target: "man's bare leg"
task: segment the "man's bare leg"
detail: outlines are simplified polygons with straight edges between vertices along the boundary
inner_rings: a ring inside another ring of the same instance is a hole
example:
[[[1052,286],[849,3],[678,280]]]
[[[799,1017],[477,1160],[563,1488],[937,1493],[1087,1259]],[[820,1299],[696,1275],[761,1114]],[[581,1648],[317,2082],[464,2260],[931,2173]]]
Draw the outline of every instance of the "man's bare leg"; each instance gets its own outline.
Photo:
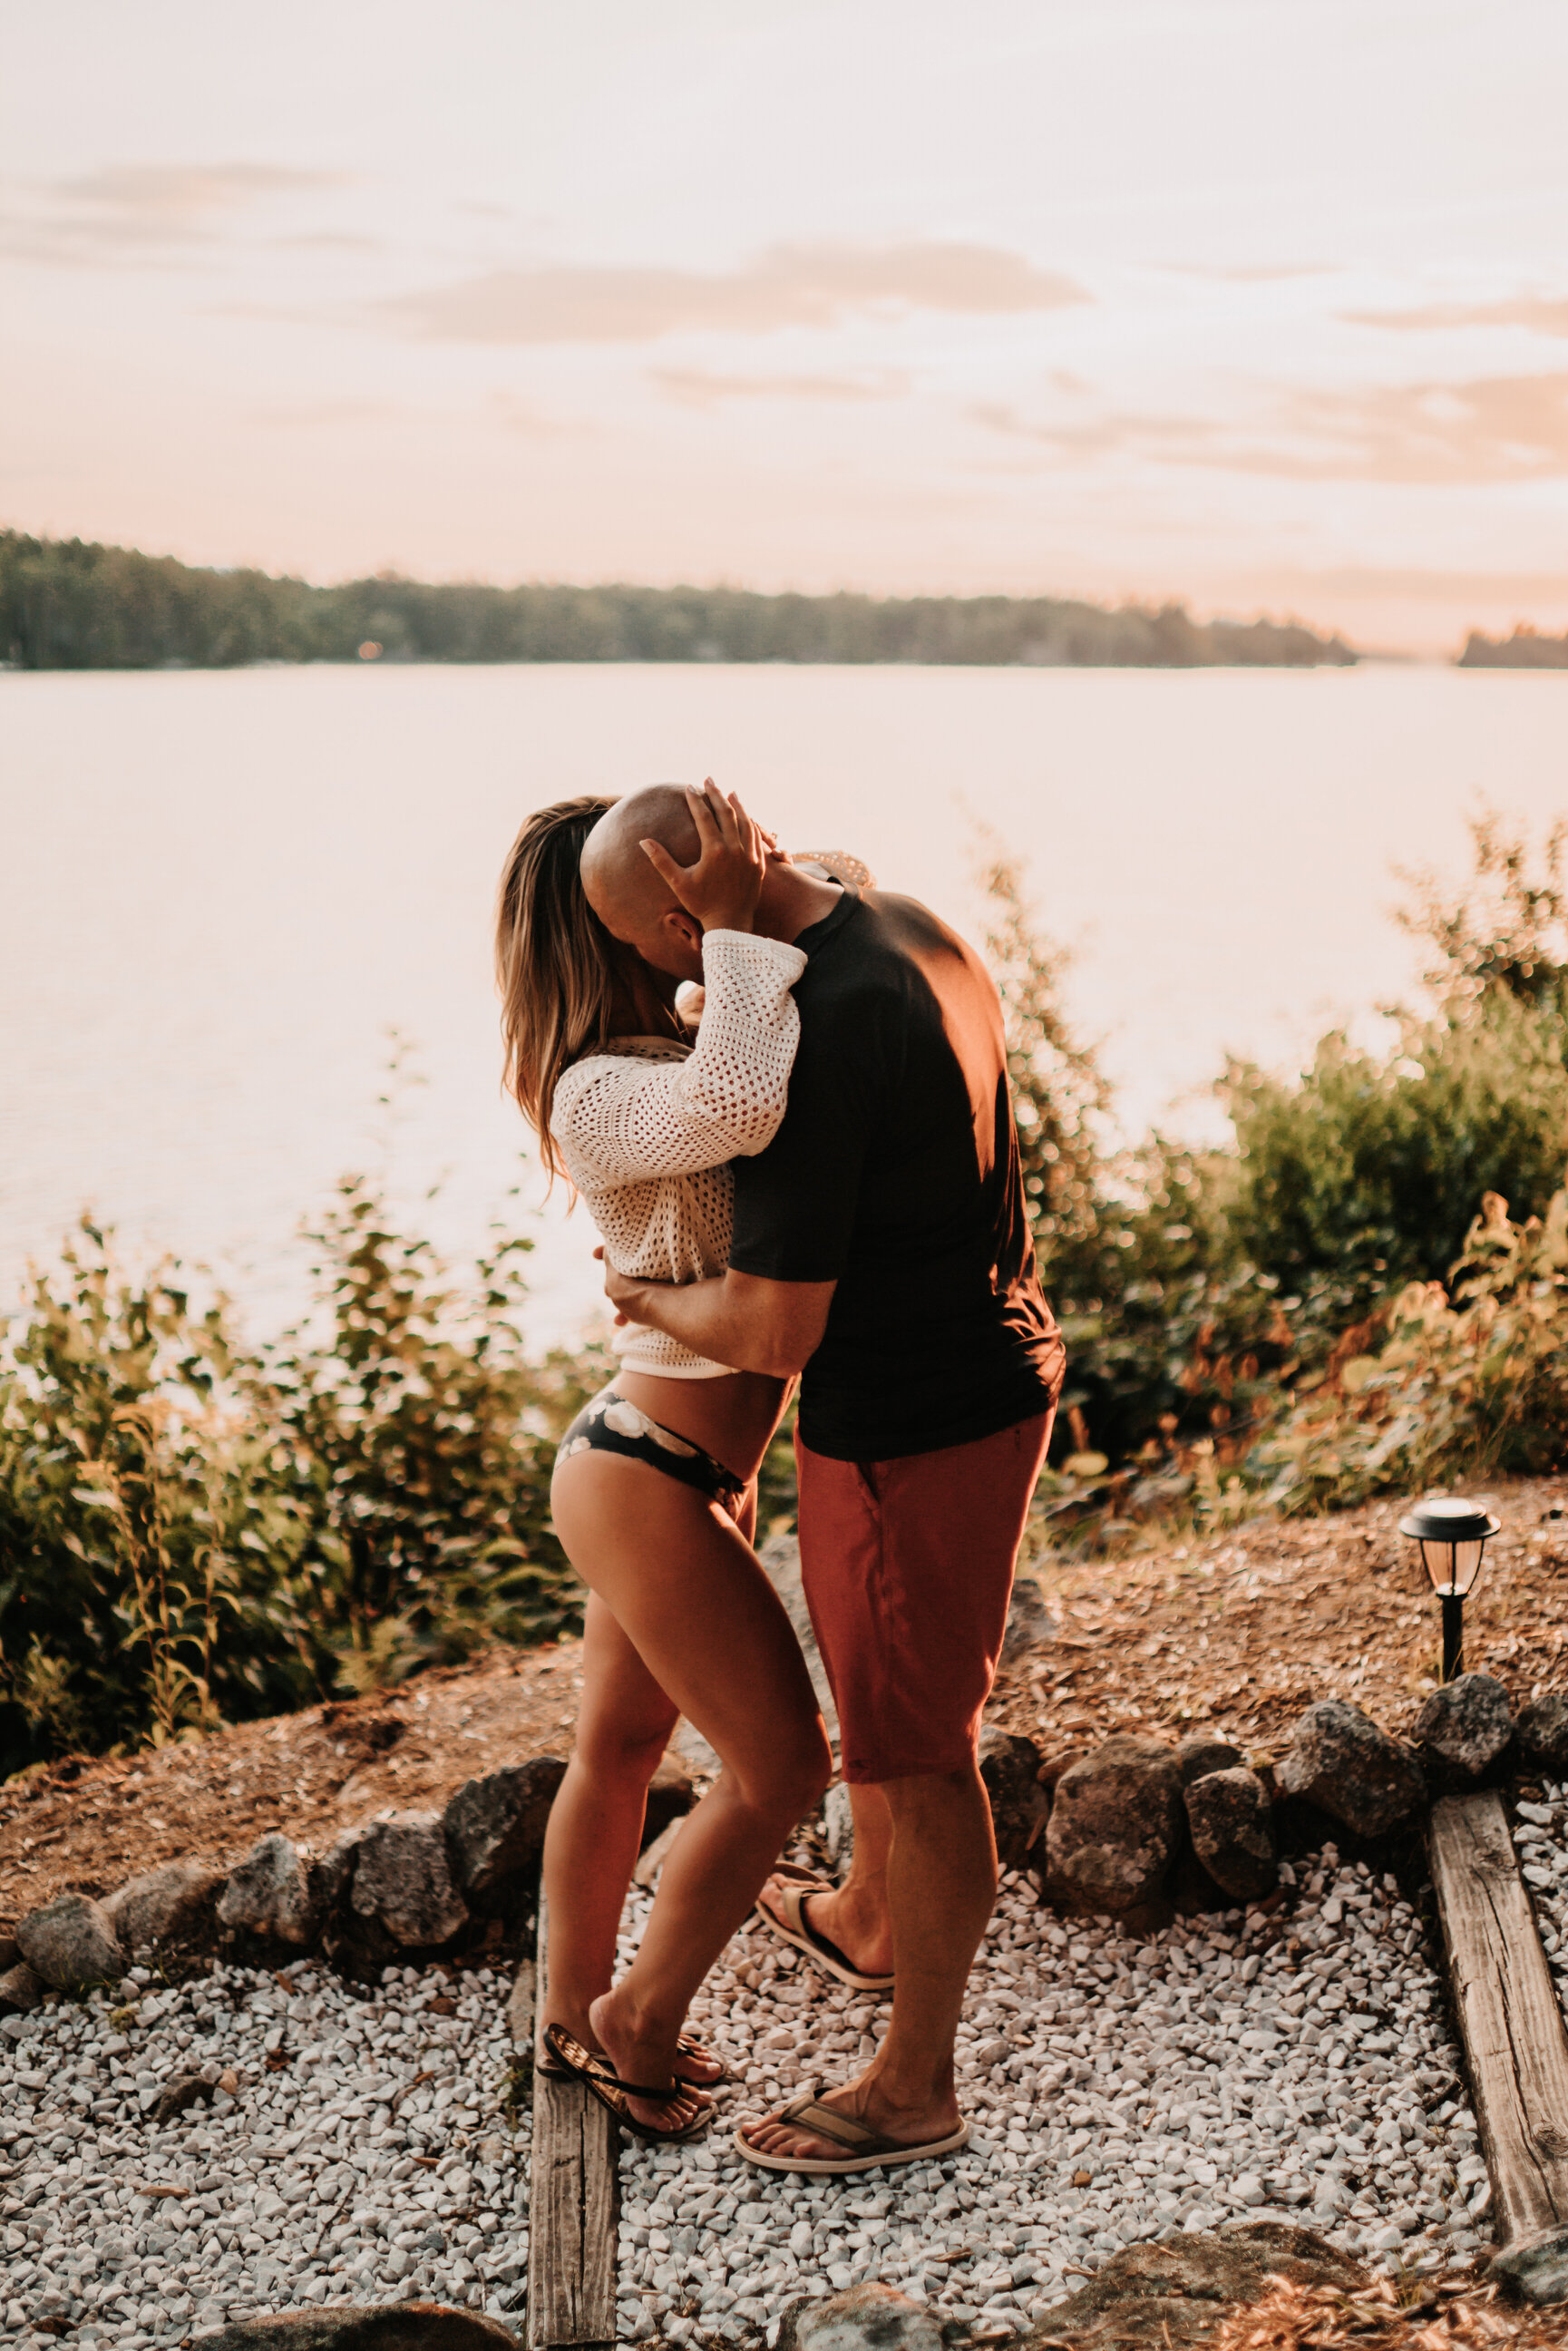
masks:
[[[856,2080],[825,2094],[821,2102],[900,2142],[916,2146],[949,2135],[960,2122],[953,2073],[956,2033],[970,1969],[995,1905],[998,1872],[989,1803],[977,1766],[960,1772],[892,1780],[876,1792],[884,1800],[891,1829],[886,1880],[894,1993],[889,2031],[874,2059]],[[807,2129],[769,2120],[745,2126],[745,2136],[761,2153],[823,2159],[844,2152]],[[827,1909],[835,1896],[813,1899],[810,1920],[837,1942],[855,1914]]]
[[[893,1814],[883,1787],[852,1783],[849,1790],[853,1825],[852,1858],[849,1875],[836,1891],[810,1896],[804,1914],[812,1928],[836,1945],[862,1973],[876,1976],[893,1972],[893,1933],[887,1890],[888,1861],[893,1837]],[[775,1914],[788,1880],[769,1878],[759,1900]]]

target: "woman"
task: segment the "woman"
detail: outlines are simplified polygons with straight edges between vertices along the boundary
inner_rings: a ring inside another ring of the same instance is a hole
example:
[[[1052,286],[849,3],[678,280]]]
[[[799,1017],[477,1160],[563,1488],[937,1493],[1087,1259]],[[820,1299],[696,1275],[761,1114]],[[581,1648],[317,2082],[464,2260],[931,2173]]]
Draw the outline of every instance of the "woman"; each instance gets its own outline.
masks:
[[[545,2070],[576,2074],[625,2125],[648,2140],[682,2140],[705,2126],[722,2066],[681,2032],[691,1997],[752,1905],[785,1840],[824,1788],[831,1761],[815,1697],[789,1620],[753,1552],[757,1473],[786,1400],[787,1383],[700,1359],[652,1329],[618,1332],[619,1373],[562,1438],[552,1491],[553,1520],[589,1591],[577,1744],[548,1823],[543,1871],[549,1912],[549,1970],[540,2016]],[[589,906],[579,874],[583,842],[612,800],[582,798],[539,810],[522,826],[502,876],[497,947],[509,1088],[538,1134],[543,1160],[587,1200],[612,1262],[628,1272],[681,1281],[722,1270],[731,1238],[729,1159],[765,1149],[781,1121],[800,1026],[790,991],[805,956],[752,929],[769,846],[739,805],[709,789],[689,796],[701,851],[682,892],[703,929],[704,1008],[695,1044],[674,1010],[675,984],[612,938]],[[672,1847],[641,1949],[612,1991],[616,1933],[641,1839],[648,1784],[683,1712],[718,1755],[723,1769]]]

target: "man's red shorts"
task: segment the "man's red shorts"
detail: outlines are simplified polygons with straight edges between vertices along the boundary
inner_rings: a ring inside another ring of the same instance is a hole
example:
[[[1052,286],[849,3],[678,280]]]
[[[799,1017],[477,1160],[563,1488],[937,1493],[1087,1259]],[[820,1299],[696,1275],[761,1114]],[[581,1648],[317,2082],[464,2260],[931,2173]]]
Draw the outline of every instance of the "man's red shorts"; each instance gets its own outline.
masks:
[[[802,1579],[806,1598],[839,1715],[842,1777],[862,1783],[959,1771],[973,1762],[982,1712],[1000,1656],[1018,1548],[1054,1416],[1048,1411],[982,1439],[883,1462],[846,1462],[813,1453],[797,1438]]]

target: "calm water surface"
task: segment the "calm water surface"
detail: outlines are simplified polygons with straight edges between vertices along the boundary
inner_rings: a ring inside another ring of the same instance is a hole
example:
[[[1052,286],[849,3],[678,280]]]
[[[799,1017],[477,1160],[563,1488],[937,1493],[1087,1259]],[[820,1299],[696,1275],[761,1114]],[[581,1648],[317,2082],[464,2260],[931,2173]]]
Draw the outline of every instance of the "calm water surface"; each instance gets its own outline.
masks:
[[[498,1088],[487,927],[498,863],[523,813],[557,796],[712,772],[794,845],[842,845],[973,933],[976,822],[1023,854],[1044,923],[1079,949],[1071,996],[1083,1027],[1103,1036],[1130,1123],[1167,1112],[1190,1127],[1212,1116],[1198,1095],[1229,1050],[1288,1062],[1323,1028],[1410,988],[1415,954],[1387,920],[1396,862],[1463,865],[1465,814],[1487,799],[1541,826],[1568,805],[1568,680],[1400,666],[1306,674],[586,666],[0,677],[0,1303],[85,1205],[113,1222],[133,1253],[166,1246],[219,1267],[258,1328],[275,1324],[299,1299],[298,1224],[347,1167],[383,1167],[405,1204],[442,1183],[425,1221],[450,1248],[470,1248],[500,1207],[537,1231],[535,1329],[540,1340],[572,1333],[596,1306],[588,1223],[549,1206]],[[382,1108],[390,1031],[405,1037],[423,1082]]]

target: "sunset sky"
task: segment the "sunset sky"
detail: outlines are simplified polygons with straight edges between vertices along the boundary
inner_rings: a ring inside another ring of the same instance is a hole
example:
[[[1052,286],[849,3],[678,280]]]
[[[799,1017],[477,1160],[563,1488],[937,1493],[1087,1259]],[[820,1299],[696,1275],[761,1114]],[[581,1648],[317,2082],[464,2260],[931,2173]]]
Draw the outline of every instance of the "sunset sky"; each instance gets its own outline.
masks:
[[[761,587],[1182,596],[1201,611],[1296,612],[1374,645],[1448,649],[1469,625],[1568,624],[1568,11],[1554,0],[280,0],[246,11],[194,0],[58,0],[7,18],[0,160],[0,522],[329,578],[388,565],[435,577],[731,580]]]

